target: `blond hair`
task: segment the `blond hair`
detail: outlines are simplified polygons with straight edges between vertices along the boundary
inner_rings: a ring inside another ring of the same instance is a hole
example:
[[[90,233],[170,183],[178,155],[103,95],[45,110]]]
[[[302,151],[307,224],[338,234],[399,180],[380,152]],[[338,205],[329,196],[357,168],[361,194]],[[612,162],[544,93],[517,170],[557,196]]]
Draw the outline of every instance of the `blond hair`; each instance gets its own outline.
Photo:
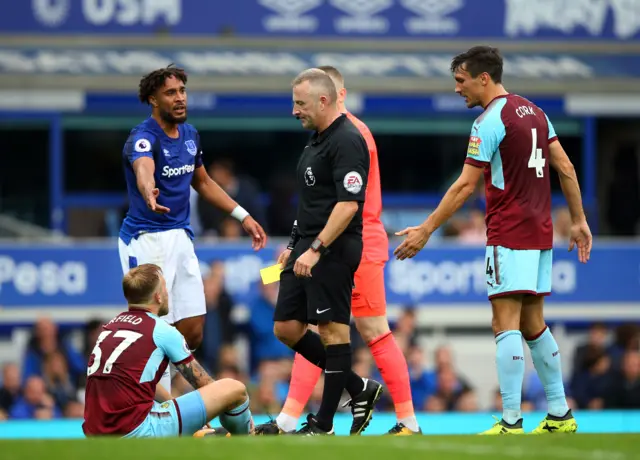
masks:
[[[135,304],[142,305],[151,303],[153,295],[157,290],[160,283],[162,272],[161,268],[154,264],[143,264],[130,270],[123,278],[122,284],[124,296],[127,301],[130,305]]]
[[[337,90],[344,88],[344,83],[345,81],[343,76],[339,70],[336,67],[328,65],[316,67],[329,75],[333,80],[336,85]]]

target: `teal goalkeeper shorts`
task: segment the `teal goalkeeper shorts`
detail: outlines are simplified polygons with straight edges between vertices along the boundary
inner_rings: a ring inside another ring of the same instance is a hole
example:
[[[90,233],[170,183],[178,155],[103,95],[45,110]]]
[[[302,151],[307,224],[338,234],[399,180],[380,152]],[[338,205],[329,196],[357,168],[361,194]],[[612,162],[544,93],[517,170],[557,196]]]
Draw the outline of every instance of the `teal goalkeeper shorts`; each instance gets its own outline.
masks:
[[[152,409],[143,422],[131,432],[124,436],[125,438],[158,437],[175,437],[183,435],[191,436],[203,427],[207,421],[206,418],[206,410],[202,397],[198,391],[193,391],[173,400],[162,403],[154,402]]]
[[[505,248],[501,246],[487,246],[485,268],[489,299],[514,294],[549,295],[551,291],[552,273],[552,249],[542,250],[517,250]]]

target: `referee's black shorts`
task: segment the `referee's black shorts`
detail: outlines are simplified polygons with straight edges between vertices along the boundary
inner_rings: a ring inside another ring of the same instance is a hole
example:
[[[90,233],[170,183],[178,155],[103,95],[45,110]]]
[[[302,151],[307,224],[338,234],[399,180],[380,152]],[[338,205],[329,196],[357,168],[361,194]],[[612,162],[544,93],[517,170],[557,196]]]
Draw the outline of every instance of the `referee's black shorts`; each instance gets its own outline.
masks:
[[[332,322],[344,324],[349,324],[351,315],[351,300],[354,283],[354,275],[360,263],[363,245],[361,236],[357,235],[343,234],[329,247],[329,252],[324,254],[316,265],[311,269],[312,278],[299,278],[294,274],[293,269],[296,259],[308,249],[314,238],[301,239],[293,249],[287,264],[280,276],[279,292],[274,314],[274,321],[297,320],[304,323],[313,324]]]

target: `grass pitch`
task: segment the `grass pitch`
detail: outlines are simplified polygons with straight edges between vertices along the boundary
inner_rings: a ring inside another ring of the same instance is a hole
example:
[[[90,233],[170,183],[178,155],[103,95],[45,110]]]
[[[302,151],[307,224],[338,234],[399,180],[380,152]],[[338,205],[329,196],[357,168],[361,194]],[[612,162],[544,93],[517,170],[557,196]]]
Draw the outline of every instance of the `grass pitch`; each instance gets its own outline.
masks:
[[[570,435],[468,436],[423,436],[401,437],[371,436],[361,437],[298,437],[292,436],[262,437],[143,439],[107,439],[0,441],[0,459],[5,460],[23,460],[29,458],[49,460],[67,460],[80,459],[97,460],[154,459],[189,460],[222,459],[226,460],[241,459],[277,460],[290,459],[315,460],[356,459],[377,460],[402,460],[434,458],[438,460],[461,459],[518,459],[545,460],[560,459],[591,460],[628,460],[640,458],[640,434],[574,434]]]

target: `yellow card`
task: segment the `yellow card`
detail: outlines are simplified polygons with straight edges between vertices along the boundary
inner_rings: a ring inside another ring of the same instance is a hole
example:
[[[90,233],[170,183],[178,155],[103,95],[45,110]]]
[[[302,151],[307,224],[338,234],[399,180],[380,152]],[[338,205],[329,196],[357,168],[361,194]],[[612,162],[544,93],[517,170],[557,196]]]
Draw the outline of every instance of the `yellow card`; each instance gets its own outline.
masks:
[[[280,274],[282,271],[279,264],[276,264],[269,267],[264,268],[260,270],[260,274],[264,285],[280,281]]]

